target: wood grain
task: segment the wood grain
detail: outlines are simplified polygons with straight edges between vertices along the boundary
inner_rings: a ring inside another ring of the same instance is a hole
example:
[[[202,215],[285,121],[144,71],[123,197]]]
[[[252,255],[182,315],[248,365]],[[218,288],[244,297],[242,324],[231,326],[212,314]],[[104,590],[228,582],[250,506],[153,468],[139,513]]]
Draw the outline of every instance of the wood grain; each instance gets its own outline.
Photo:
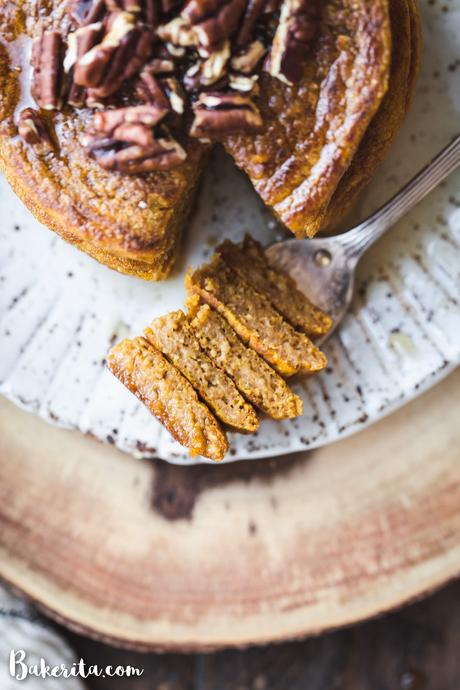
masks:
[[[303,641],[209,654],[185,655],[173,654],[149,655],[123,651],[74,635],[68,637],[79,657],[84,658],[88,664],[133,665],[144,670],[142,678],[122,679],[90,679],[89,690],[341,690],[455,690],[460,676],[460,660],[458,654],[460,639],[460,582],[456,582],[429,598],[378,619],[350,628]]]
[[[460,429],[457,410],[460,391],[459,369],[444,382],[402,410],[355,437],[309,454],[269,462],[261,460],[222,468],[172,468],[133,459],[72,432],[53,429],[2,400],[0,408],[0,575],[37,601],[55,617],[100,638],[140,649],[200,650],[294,638],[347,624],[378,614],[439,586],[460,572]]]

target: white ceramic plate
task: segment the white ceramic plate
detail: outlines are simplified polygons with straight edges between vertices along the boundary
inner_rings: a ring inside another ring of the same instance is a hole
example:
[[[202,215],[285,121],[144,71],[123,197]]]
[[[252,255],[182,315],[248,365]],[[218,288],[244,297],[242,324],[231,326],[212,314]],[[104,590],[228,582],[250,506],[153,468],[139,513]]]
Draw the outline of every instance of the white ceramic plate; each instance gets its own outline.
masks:
[[[240,239],[247,230],[266,244],[277,237],[277,230],[246,180],[221,153],[214,156],[188,236],[186,250],[174,277],[157,285],[116,274],[75,250],[36,222],[2,180],[0,186],[2,220],[0,234],[0,392],[49,421],[90,433],[131,453],[159,457],[174,462],[194,462],[145,409],[104,369],[104,358],[111,343],[127,335],[138,334],[153,317],[184,305],[183,277],[188,264],[197,265],[211,255],[213,246],[224,237]],[[278,455],[326,444],[360,429],[406,402],[444,376],[460,363],[460,173],[454,174],[374,248],[361,266],[354,306],[338,334],[325,347],[331,363],[325,374],[296,385],[304,400],[304,416],[284,423],[263,421],[257,434],[250,436],[232,435],[229,460]],[[363,200],[355,218],[363,217],[383,202],[458,132],[460,117],[460,65],[458,49],[460,26],[460,0],[452,0],[441,5],[424,0],[422,7],[425,38],[424,63],[414,107],[389,156]]]

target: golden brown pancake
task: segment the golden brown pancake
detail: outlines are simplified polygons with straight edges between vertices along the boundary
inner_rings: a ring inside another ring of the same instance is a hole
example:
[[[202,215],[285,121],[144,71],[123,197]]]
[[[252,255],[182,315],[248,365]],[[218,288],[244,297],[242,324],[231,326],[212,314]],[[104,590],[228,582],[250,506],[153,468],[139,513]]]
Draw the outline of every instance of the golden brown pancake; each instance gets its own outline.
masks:
[[[318,33],[306,60],[303,78],[293,87],[263,73],[258,102],[265,123],[261,133],[228,137],[224,144],[238,165],[248,174],[258,194],[284,224],[298,237],[312,236],[322,228],[337,224],[371,177],[400,126],[413,94],[419,60],[420,36],[415,0],[324,0]],[[188,158],[176,169],[131,176],[105,170],[87,155],[80,140],[91,113],[67,108],[46,116],[54,131],[57,156],[39,156],[17,136],[17,114],[26,105],[32,105],[25,51],[40,9],[46,8],[51,17],[47,22],[65,30],[65,3],[32,0],[16,3],[0,0],[0,163],[13,189],[38,219],[73,244],[111,268],[155,281],[167,276],[178,253],[180,239],[205,162],[207,147],[185,136],[183,143]],[[23,60],[22,74],[11,68]]]
[[[363,187],[369,180],[401,124],[412,97],[419,62],[420,38],[417,7],[413,0],[335,0],[322,3],[321,24],[316,44],[306,64],[302,82],[294,86],[288,86],[266,75],[261,81],[261,107],[266,125],[263,133],[250,137],[230,137],[226,144],[227,149],[241,168],[248,174],[256,190],[278,218],[299,238],[313,236],[322,228],[339,222]]]

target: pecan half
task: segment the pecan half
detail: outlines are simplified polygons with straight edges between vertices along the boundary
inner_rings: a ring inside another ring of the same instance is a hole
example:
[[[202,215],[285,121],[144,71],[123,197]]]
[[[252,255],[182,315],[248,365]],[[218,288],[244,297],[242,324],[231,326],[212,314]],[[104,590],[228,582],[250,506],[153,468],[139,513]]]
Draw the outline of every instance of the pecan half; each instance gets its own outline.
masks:
[[[216,50],[212,51],[204,61],[199,61],[192,65],[187,71],[184,76],[184,84],[187,89],[191,91],[197,91],[201,89],[221,83],[227,72],[227,67],[231,54],[230,41],[224,41]]]
[[[181,116],[185,110],[185,96],[179,81],[173,77],[169,77],[161,80],[161,85],[164,90],[165,91],[171,105],[173,111]]]
[[[18,123],[18,133],[25,143],[33,147],[35,151],[38,155],[44,155],[53,151],[54,147],[50,134],[45,124],[37,111],[31,108],[26,108],[20,112]]]
[[[157,30],[157,33],[161,40],[165,41],[173,46],[186,47],[194,46],[198,45],[199,38],[189,20],[180,16],[174,18],[166,24],[159,26]]]
[[[123,125],[144,125],[150,128],[154,127],[164,118],[169,109],[152,104],[134,106],[97,112],[93,117],[91,130],[96,134],[102,134],[110,137],[115,136],[117,128]]]
[[[92,134],[85,138],[84,143],[89,153],[104,169],[121,172],[127,174],[133,174],[160,169],[169,169],[176,166],[186,158],[186,152],[174,139],[166,137],[157,137],[153,129],[164,117],[167,111],[152,105],[145,105],[111,110],[98,113],[93,117],[92,128]]]
[[[99,43],[102,38],[104,30],[104,26],[102,22],[96,22],[98,23],[88,24],[69,34],[67,40],[68,46],[64,62],[64,71],[69,74],[69,78],[70,84],[67,96],[67,102],[74,107],[82,107],[86,104],[87,96],[87,90],[85,87],[75,83],[73,76],[75,63],[95,46]]]
[[[114,132],[112,137],[97,136],[87,137],[86,144],[89,153],[105,170],[116,171],[125,174],[135,174],[144,173],[156,170],[166,170],[176,167],[186,158],[186,153],[179,143],[170,137],[160,137],[156,138],[153,131],[145,125],[130,125],[126,124],[118,127]]]
[[[144,68],[140,75],[139,80],[136,85],[136,93],[143,102],[154,105],[158,108],[168,110],[170,109],[170,103],[168,98],[161,87],[159,82],[156,77],[151,64]]]
[[[251,75],[235,74],[231,73],[229,76],[229,84],[232,89],[237,91],[246,92],[252,92],[258,80],[258,74]]]
[[[275,34],[270,55],[268,70],[271,75],[288,84],[293,84],[301,79],[306,55],[317,31],[319,19],[319,11],[315,0],[284,0],[281,11],[279,24]]]
[[[172,73],[175,69],[175,65],[173,60],[161,57],[155,57],[147,64],[152,74],[156,75]]]
[[[77,24],[77,25],[82,26],[96,22],[101,21],[104,17],[107,11],[105,0],[71,0],[69,7],[70,14]]]
[[[190,136],[201,138],[218,138],[224,135],[240,133],[250,133],[258,130],[263,124],[262,118],[257,107],[251,99],[240,94],[230,94],[213,93],[209,94],[202,94],[193,106],[195,118],[190,131]]]
[[[133,14],[122,11],[116,13],[110,24],[110,29],[101,42],[86,53],[77,61],[74,71],[74,83],[93,89],[95,98],[105,98],[116,92],[125,81],[136,75],[151,56],[153,39],[151,28],[137,23]]]
[[[237,27],[246,5],[246,0],[188,0],[180,15],[191,24],[200,44],[204,46],[212,46],[229,38]]]
[[[231,66],[235,71],[240,72],[246,75],[251,73],[255,70],[267,51],[267,49],[261,41],[257,40],[254,41],[243,50],[236,54],[231,60]]]
[[[63,68],[62,64],[64,51],[64,45],[61,33],[56,31],[44,32],[33,41],[32,58],[33,73],[32,82],[32,94],[37,104],[42,108],[46,110],[54,110],[59,108],[61,103],[61,96],[63,84]]]
[[[236,46],[246,46],[251,40],[254,29],[260,17],[266,8],[269,0],[248,0],[239,31],[236,38]]]
[[[246,0],[188,0],[180,15],[158,29],[158,34],[161,39],[180,47],[202,46],[209,47],[214,46],[229,38],[236,28],[239,20],[245,8]]]

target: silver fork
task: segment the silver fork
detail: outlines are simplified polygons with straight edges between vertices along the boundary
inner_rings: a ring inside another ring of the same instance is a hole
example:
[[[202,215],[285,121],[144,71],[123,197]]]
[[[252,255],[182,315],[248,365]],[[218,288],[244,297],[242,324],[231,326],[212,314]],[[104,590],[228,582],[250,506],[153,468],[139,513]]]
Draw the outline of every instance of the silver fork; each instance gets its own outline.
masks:
[[[299,287],[311,301],[331,315],[333,322],[332,328],[322,342],[328,338],[344,318],[352,300],[357,265],[367,249],[443,180],[460,164],[460,134],[446,147],[399,192],[369,218],[345,233],[337,236],[307,240],[290,239],[273,244],[266,249],[267,254],[272,262],[286,270],[296,281]]]

